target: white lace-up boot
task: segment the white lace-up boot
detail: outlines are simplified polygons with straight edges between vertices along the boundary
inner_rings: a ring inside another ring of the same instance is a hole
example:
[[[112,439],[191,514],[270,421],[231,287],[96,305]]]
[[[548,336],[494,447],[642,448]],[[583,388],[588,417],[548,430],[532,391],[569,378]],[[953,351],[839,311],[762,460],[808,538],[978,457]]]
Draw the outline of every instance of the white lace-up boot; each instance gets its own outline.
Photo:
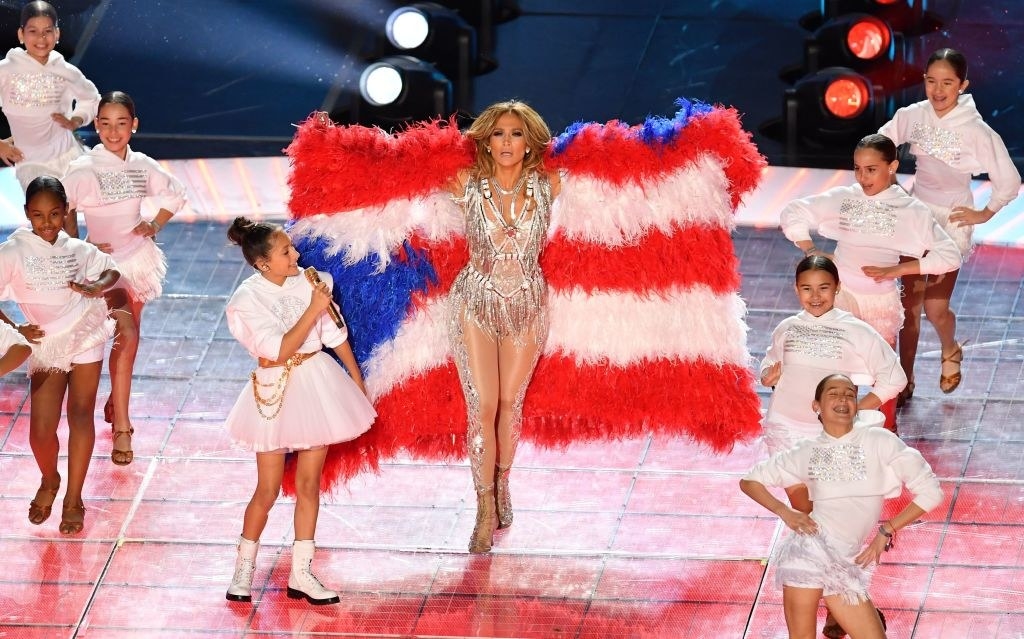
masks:
[[[232,601],[251,602],[251,588],[255,567],[255,562],[260,542],[249,540],[239,537],[234,575],[226,594],[226,599]]]
[[[299,599],[304,598],[310,603],[316,605],[322,605],[339,603],[340,599],[337,593],[324,587],[310,569],[315,551],[315,544],[313,540],[296,540],[293,545],[291,570],[288,581],[287,596],[292,599]]]

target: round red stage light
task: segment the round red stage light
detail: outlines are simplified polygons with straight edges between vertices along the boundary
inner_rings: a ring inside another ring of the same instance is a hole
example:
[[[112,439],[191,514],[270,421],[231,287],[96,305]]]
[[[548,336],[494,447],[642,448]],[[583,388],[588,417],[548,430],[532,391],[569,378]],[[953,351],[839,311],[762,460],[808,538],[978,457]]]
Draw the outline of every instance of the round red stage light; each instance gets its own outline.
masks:
[[[866,110],[870,97],[868,86],[862,79],[850,76],[835,78],[828,85],[825,90],[824,100],[826,109],[835,116],[842,119],[854,119]]]
[[[885,23],[874,17],[867,16],[854,22],[847,32],[846,40],[848,48],[858,58],[866,60],[872,60],[884,54],[889,47],[891,40],[890,29]]]

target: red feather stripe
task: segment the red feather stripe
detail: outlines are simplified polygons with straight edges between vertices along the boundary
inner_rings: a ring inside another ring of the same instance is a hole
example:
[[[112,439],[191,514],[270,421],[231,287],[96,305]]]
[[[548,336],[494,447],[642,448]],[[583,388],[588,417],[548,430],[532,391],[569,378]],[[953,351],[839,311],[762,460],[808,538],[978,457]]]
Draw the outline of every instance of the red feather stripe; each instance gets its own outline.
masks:
[[[541,255],[541,267],[553,289],[568,289],[579,287],[588,292],[632,291],[638,294],[652,293],[678,286],[687,288],[698,285],[707,286],[717,294],[730,294],[740,287],[738,266],[729,232],[721,228],[699,228],[689,227],[668,235],[653,229],[637,244],[615,248],[567,240],[560,233],[547,243]]]
[[[760,432],[760,400],[751,390],[754,381],[752,372],[745,367],[730,365],[720,367],[701,360],[686,362],[644,361],[621,368],[598,365],[578,365],[573,358],[550,353],[541,359],[525,400],[523,438],[550,447],[565,446],[579,440],[604,440],[641,436],[651,433],[673,436],[686,436],[719,452],[730,451],[735,442],[749,440]]]
[[[286,151],[293,163],[289,181],[291,192],[289,209],[294,219],[322,213],[333,213],[382,204],[395,199],[419,196],[442,189],[460,169],[468,167],[473,160],[474,146],[449,120],[414,124],[398,134],[390,135],[377,128],[358,126],[335,126],[324,114],[316,113],[301,124]]]
[[[658,146],[647,144],[635,134],[640,125],[627,128],[613,122],[606,125],[590,125],[580,132],[564,152],[545,161],[549,169],[565,168],[575,175],[586,175],[618,185],[631,181],[637,183],[655,179],[675,169],[692,163],[699,155],[709,154],[721,160],[730,183],[730,191],[733,207],[737,206],[744,195],[756,187],[766,160],[751,141],[751,135],[741,128],[738,113],[733,109],[717,108],[709,114],[694,117],[671,144]]]
[[[735,442],[748,440],[759,433],[760,401],[750,390],[754,378],[750,370],[736,366],[716,366],[701,360],[691,362],[645,361],[621,368],[602,365],[579,365],[570,357],[549,354],[541,360],[526,397],[522,438],[544,447],[562,447],[577,441],[604,441],[653,434],[688,437],[720,452],[729,451]],[[377,469],[377,458],[390,459],[403,452],[418,459],[437,461],[457,461],[465,458],[465,406],[454,365],[450,363],[416,376],[377,401],[378,419],[370,430],[355,441],[331,446],[323,475],[325,492],[362,471]],[[430,401],[410,402],[409,397],[430,398]],[[729,397],[729,402],[718,401],[719,397]]]

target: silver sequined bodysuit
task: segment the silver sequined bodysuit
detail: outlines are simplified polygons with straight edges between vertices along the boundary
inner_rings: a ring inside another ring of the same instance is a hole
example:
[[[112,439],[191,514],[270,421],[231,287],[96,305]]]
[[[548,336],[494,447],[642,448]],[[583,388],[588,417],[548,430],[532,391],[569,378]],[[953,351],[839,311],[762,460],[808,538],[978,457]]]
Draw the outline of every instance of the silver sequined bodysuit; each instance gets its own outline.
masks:
[[[466,211],[466,236],[470,256],[469,262],[458,275],[451,289],[449,301],[449,337],[467,408],[467,450],[477,495],[491,491],[495,478],[495,468],[483,465],[486,438],[480,412],[480,396],[468,358],[464,330],[470,324],[496,339],[511,338],[517,346],[535,345],[530,373],[521,380],[512,400],[507,441],[503,442],[506,478],[520,435],[525,394],[547,335],[546,285],[538,261],[548,228],[551,200],[551,183],[532,172],[525,183],[526,209],[507,224],[500,214],[497,199],[489,202],[487,197],[492,187],[484,180],[471,179],[467,184],[464,196],[456,200]],[[499,511],[511,514],[507,490],[499,493]]]
[[[495,338],[534,339],[541,345],[547,333],[546,300],[546,285],[538,261],[549,223],[551,196],[549,182],[532,173],[527,179],[526,193],[532,192],[533,202],[508,226],[484,196],[490,191],[485,180],[472,179],[467,183],[464,197],[458,200],[466,212],[466,237],[470,256],[469,262],[458,275],[452,287],[450,300],[453,322],[460,325],[463,318],[469,319],[479,328]],[[453,337],[461,337],[461,328],[453,326]]]

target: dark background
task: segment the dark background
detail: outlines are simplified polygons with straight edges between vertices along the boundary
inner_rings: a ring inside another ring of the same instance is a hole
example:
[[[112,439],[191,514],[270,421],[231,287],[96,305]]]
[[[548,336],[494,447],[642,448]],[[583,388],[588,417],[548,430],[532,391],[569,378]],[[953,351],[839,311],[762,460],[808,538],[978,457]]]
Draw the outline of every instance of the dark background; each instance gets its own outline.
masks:
[[[71,0],[54,2],[62,18],[62,50],[103,90],[127,90],[138,103],[141,127],[134,146],[158,158],[276,155],[288,143],[295,124],[316,109],[336,109],[352,98],[360,71],[381,50],[379,38],[389,12],[399,3],[376,0]],[[577,119],[602,121],[615,118],[634,122],[649,114],[670,114],[677,95],[737,107],[759,146],[774,164],[791,163],[780,143],[759,133],[761,124],[780,115],[785,84],[777,77],[781,69],[801,62],[806,31],[798,23],[799,17],[820,7],[814,0],[519,0],[520,16],[497,27],[497,70],[475,78],[474,110],[496,100],[515,97],[534,104],[556,133]],[[915,55],[924,57],[941,45],[963,49],[971,63],[971,90],[985,118],[1003,137],[1019,165],[1023,165],[1024,123],[1018,112],[1024,80],[1024,15],[1017,0],[935,0],[927,6],[942,22],[940,31],[907,40]],[[0,45],[14,46],[20,2],[0,2]],[[924,98],[919,84],[901,102]]]

